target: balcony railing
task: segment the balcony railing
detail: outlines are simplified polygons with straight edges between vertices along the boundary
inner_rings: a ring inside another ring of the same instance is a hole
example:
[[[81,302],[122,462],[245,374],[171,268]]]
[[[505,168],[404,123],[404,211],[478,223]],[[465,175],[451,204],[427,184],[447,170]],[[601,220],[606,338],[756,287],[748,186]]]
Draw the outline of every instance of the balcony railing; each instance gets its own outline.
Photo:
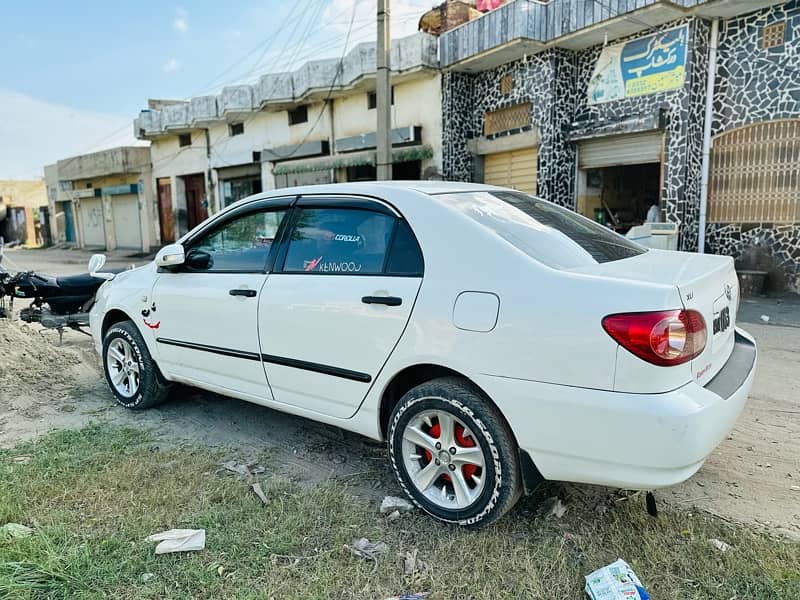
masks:
[[[503,49],[515,42],[522,42],[525,48],[559,46],[563,40],[565,47],[578,48],[602,42],[605,33],[609,33],[611,38],[624,36],[697,13],[704,17],[752,12],[770,4],[770,0],[677,0],[552,0],[545,2],[538,0],[513,0],[477,19],[468,22],[442,34],[440,41],[440,57],[442,67],[450,67],[468,62],[488,53]],[[617,22],[601,34],[595,26],[602,24],[607,27],[610,21]],[[573,38],[585,34],[585,44]],[[510,59],[509,53],[501,54],[503,61]]]
[[[146,139],[185,127],[199,127],[224,118],[251,112],[273,106],[280,108],[313,100],[326,95],[333,85],[334,91],[348,89],[362,79],[375,77],[376,69],[375,43],[363,43],[356,46],[345,56],[340,70],[338,58],[310,61],[291,72],[264,74],[255,85],[245,84],[225,87],[218,95],[192,98],[189,102],[166,106],[161,110],[143,111],[135,121],[134,127],[137,136]],[[397,75],[425,69],[438,69],[438,41],[434,36],[420,33],[392,42],[392,69]]]
[[[166,105],[161,112],[162,118],[161,126],[165,129],[187,129],[190,125],[190,116],[189,118],[190,107],[188,103]]]

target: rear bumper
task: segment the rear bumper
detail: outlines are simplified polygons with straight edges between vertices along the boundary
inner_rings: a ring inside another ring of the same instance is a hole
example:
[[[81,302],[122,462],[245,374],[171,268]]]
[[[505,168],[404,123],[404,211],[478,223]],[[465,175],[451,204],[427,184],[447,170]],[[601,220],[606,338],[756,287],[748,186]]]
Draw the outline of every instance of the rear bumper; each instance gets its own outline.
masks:
[[[539,471],[546,479],[606,485],[631,489],[652,489],[676,484],[687,479],[699,469],[708,456],[729,433],[744,407],[753,382],[757,359],[756,343],[747,333],[737,329],[735,348],[724,368],[704,387],[693,382],[673,391],[660,394],[635,394],[575,388],[529,381],[489,376],[478,377],[478,382],[496,403],[508,420],[520,447],[530,455]]]

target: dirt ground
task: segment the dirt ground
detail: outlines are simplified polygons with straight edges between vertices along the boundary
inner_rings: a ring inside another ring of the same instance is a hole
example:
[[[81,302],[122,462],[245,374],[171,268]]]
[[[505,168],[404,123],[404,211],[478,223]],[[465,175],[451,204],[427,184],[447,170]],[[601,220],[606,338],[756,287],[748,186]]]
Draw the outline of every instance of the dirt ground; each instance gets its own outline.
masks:
[[[89,338],[73,333],[65,334],[63,346],[58,346],[58,334],[0,318],[0,446],[10,446],[54,429],[75,428],[97,421],[143,427],[153,430],[165,446],[187,443],[230,448],[232,455],[244,459],[267,450],[291,476],[311,483],[333,477],[348,480],[377,494],[396,493],[382,445],[336,429],[248,403],[178,386],[169,401],[157,409],[135,413],[117,406],[104,382]],[[750,400],[731,435],[714,452],[699,473],[685,483],[656,493],[658,501],[704,510],[733,521],[755,524],[800,540],[800,326],[800,301],[788,299],[743,301],[739,323],[754,335],[759,345],[759,367]],[[66,253],[71,262],[64,262],[64,251],[16,251],[9,256],[19,267],[46,269],[53,273],[79,272],[89,255]],[[609,491],[588,486],[564,486],[563,495],[588,501]],[[125,264],[129,257],[115,256],[108,264]],[[762,314],[771,317],[768,325],[761,321]]]

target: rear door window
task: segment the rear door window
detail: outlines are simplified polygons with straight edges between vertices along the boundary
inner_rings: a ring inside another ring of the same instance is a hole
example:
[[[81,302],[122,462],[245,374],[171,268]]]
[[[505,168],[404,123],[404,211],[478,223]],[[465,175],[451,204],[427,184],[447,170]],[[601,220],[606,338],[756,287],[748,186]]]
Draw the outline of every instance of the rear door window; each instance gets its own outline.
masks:
[[[386,257],[396,220],[394,216],[366,210],[350,208],[300,208],[295,226],[291,234],[283,271],[287,273],[300,273],[354,275],[371,275],[383,273]]]
[[[463,213],[531,257],[552,268],[571,269],[624,259],[643,254],[646,249],[601,225],[558,205],[518,192],[495,190],[480,190],[436,195],[451,207]]]

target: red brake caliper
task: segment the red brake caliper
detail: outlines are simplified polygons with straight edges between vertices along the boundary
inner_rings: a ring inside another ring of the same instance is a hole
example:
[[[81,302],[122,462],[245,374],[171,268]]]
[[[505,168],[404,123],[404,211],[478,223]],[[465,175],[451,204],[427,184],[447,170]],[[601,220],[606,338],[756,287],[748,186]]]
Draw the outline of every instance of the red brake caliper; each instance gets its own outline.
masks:
[[[465,429],[460,425],[455,425],[455,438],[458,445],[462,447],[473,447],[476,445],[475,440],[471,437],[465,437]],[[473,464],[465,464],[462,468],[462,472],[465,479],[470,486],[474,483],[471,478],[475,475],[479,467]]]

